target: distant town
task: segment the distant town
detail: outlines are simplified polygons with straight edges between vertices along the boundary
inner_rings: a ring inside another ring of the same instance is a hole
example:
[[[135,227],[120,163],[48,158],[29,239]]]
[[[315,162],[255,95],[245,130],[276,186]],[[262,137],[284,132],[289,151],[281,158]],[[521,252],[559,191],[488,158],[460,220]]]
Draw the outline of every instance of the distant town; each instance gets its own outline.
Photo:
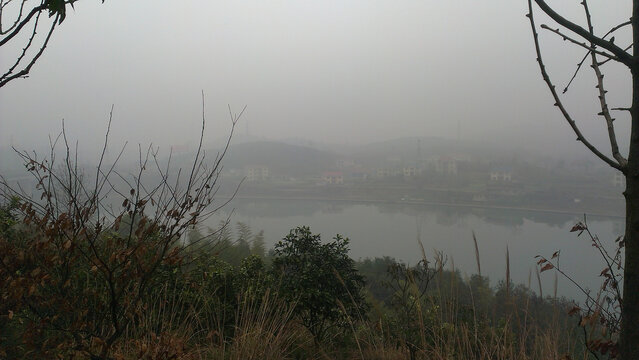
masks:
[[[429,148],[427,140],[408,139],[391,142],[374,151],[351,151],[349,155],[313,149],[304,146],[263,142],[247,143],[232,148],[223,174],[227,184],[244,180],[238,197],[258,197],[382,201],[417,203],[435,203],[484,207],[499,207],[618,216],[623,214],[623,200],[624,178],[621,174],[594,161],[580,160],[560,160],[535,156],[505,154],[501,151],[475,149],[471,146],[458,150],[444,144],[436,149]],[[240,158],[260,158],[260,156],[234,156],[233,151],[262,154],[263,162],[243,162]]]

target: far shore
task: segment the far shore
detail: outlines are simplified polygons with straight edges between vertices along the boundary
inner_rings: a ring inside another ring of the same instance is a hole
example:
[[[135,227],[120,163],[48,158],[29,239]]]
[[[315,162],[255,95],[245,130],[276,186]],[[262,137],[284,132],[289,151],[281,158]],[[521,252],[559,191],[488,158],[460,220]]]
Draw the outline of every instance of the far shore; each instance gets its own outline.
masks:
[[[459,203],[441,202],[418,199],[399,199],[395,200],[381,199],[375,199],[335,197],[301,196],[279,196],[237,195],[233,198],[244,200],[274,200],[297,201],[320,201],[341,202],[360,203],[383,204],[423,205],[465,208],[508,210],[543,213],[552,214],[577,215],[585,215],[624,219],[626,215],[601,212],[590,212],[571,210],[562,210],[545,208],[514,206],[500,205],[480,203]],[[219,196],[220,199],[231,199],[231,196]]]

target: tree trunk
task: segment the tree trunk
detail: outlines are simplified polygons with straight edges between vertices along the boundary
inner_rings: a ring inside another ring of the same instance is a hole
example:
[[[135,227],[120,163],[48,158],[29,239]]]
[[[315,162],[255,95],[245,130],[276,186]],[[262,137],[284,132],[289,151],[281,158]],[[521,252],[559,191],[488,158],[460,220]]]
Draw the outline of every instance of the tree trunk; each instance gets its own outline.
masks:
[[[639,170],[636,163],[639,159],[635,157],[633,162],[629,157],[628,168],[628,173],[626,179],[626,190],[624,193],[626,200],[626,225],[624,241],[625,243],[625,262],[623,292],[622,325],[620,344],[620,355],[623,360],[639,359],[639,308],[635,305],[639,303],[639,185]]]
[[[626,178],[626,188],[624,194],[626,205],[626,223],[624,240],[625,250],[622,319],[622,326],[620,338],[620,355],[623,360],[639,359],[639,63],[635,62],[631,65],[632,83],[631,128],[628,162],[625,174]],[[639,56],[639,0],[633,0],[633,14],[632,18],[633,38],[633,57]]]

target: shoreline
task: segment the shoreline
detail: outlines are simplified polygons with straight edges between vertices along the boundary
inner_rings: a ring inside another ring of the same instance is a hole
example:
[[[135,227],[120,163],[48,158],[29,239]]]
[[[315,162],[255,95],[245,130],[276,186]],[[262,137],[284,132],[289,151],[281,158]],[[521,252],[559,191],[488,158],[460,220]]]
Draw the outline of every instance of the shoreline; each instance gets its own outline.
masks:
[[[421,205],[466,208],[497,210],[508,210],[551,214],[574,215],[584,216],[582,215],[621,219],[625,218],[625,215],[600,212],[580,212],[573,210],[566,210],[516,206],[464,203],[456,203],[409,199],[405,200],[363,199],[365,198],[344,198],[308,196],[270,196],[244,195],[228,196],[219,196],[220,199],[256,200],[297,201],[320,201],[381,204],[413,205],[417,206]]]

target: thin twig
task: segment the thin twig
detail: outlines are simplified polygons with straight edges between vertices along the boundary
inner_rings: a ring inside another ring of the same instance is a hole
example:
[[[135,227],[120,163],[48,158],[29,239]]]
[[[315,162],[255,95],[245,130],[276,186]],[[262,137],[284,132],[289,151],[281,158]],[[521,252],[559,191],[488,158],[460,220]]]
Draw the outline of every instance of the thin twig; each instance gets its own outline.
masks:
[[[619,61],[619,59],[615,56],[605,52],[597,50],[593,45],[588,46],[585,42],[581,42],[563,33],[558,29],[554,29],[548,26],[549,25],[542,24],[540,27],[543,29],[547,30],[560,36],[565,42],[566,40],[586,49],[587,50],[592,53],[593,52],[609,59]]]

